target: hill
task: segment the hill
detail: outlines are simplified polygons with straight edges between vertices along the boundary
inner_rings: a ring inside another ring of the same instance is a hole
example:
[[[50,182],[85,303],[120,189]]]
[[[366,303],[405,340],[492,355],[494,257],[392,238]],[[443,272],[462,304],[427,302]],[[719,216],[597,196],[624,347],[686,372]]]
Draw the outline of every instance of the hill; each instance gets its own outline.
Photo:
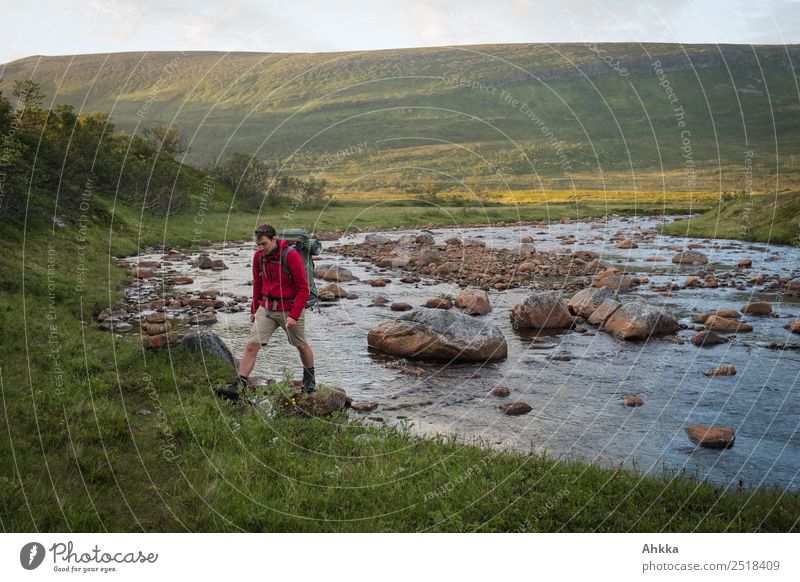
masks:
[[[192,139],[188,163],[202,166],[234,152],[252,153],[281,167],[283,173],[298,175],[313,173],[351,191],[436,188],[471,189],[606,188],[620,190],[727,190],[764,191],[789,187],[798,181],[797,163],[800,152],[800,96],[794,70],[800,60],[799,46],[628,44],[585,44],[490,45],[311,54],[188,52],[129,53],[26,58],[2,66],[0,88],[7,92],[14,78],[35,78],[55,103],[71,103],[78,111],[100,111],[111,115],[118,128],[138,132],[160,121],[173,122]]]

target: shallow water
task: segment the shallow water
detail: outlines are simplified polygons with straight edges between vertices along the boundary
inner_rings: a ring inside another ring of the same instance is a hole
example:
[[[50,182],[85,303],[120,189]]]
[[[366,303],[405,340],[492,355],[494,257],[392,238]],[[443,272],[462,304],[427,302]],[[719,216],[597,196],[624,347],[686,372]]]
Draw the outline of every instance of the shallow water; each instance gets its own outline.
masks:
[[[348,268],[361,279],[392,275],[393,283],[377,289],[358,281],[341,284],[359,298],[345,299],[307,315],[306,334],[314,349],[318,381],[344,387],[354,400],[375,399],[381,406],[368,416],[390,423],[409,422],[422,434],[440,433],[489,446],[548,452],[555,457],[575,457],[600,464],[632,466],[644,472],[694,475],[724,486],[769,487],[800,491],[800,351],[767,349],[761,344],[800,342],[782,326],[800,316],[800,299],[731,288],[681,289],[670,298],[654,293],[645,284],[627,295],[664,307],[683,323],[691,324],[691,315],[712,309],[737,308],[757,298],[771,301],[779,317],[745,317],[755,331],[737,335],[730,343],[710,348],[697,348],[688,341],[694,331],[682,329],[683,346],[659,339],[644,343],[622,342],[592,328],[586,334],[571,332],[534,338],[513,331],[508,312],[530,292],[522,288],[489,293],[493,311],[480,319],[497,325],[508,339],[508,358],[488,365],[407,362],[417,375],[407,373],[396,359],[367,350],[367,332],[377,324],[400,315],[386,308],[369,305],[376,294],[417,306],[440,294],[458,295],[457,285],[399,283],[400,275],[325,251],[317,264],[335,264]],[[658,236],[632,250],[618,250],[609,239],[621,230],[629,233],[651,231],[657,223],[651,218],[599,222],[471,229],[434,229],[437,244],[452,236],[484,241],[489,247],[515,248],[522,236],[533,236],[538,250],[583,249],[599,252],[604,263],[648,274],[652,283],[681,282],[698,268],[673,266],[669,246],[699,242],[717,274],[734,266],[742,257],[754,260],[749,272],[778,273],[784,277],[800,277],[800,250],[791,247],[723,241],[712,243],[691,239]],[[216,288],[223,292],[249,296],[252,245],[210,251],[212,258],[223,258],[230,270],[214,272],[179,264],[176,271],[194,276],[194,289]],[[267,349],[260,353],[254,374],[277,377],[286,365],[299,378],[300,360],[279,329]],[[723,451],[694,448],[682,428],[689,423],[729,426],[736,430],[735,446]],[[218,314],[219,323],[211,327],[240,356],[250,326],[247,312]],[[486,395],[496,384],[510,387],[512,399],[526,400],[534,410],[528,415],[509,418],[495,409],[502,400]],[[735,364],[738,373],[731,377],[706,377],[701,372],[724,363]],[[632,392],[647,402],[640,408],[625,408],[619,398]],[[362,241],[364,234],[356,234],[323,247]],[[660,264],[643,260],[656,254],[668,260]],[[570,356],[569,362],[547,359],[554,354]],[[393,238],[417,230],[387,232]],[[576,243],[564,246],[564,236],[574,236]],[[161,254],[141,257],[158,259]]]

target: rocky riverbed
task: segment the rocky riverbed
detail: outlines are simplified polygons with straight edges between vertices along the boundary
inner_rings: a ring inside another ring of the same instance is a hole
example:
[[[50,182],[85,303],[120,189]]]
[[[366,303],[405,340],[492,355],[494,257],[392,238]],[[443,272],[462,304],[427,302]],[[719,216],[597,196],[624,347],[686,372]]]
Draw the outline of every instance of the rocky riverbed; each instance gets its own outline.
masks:
[[[363,233],[323,233],[324,251],[317,263],[317,279],[324,301],[308,316],[307,335],[314,348],[319,380],[345,389],[357,406],[349,413],[372,422],[410,422],[422,434],[443,433],[483,445],[539,451],[606,464],[624,464],[648,472],[684,472],[728,486],[800,488],[800,408],[797,404],[800,363],[800,251],[792,247],[659,236],[655,219],[615,218],[609,219]],[[249,329],[250,263],[254,245],[236,241],[209,247],[204,255],[184,255],[180,249],[163,248],[118,262],[138,278],[125,292],[126,304],[99,314],[98,324],[154,347],[162,346],[193,329],[208,328],[218,333],[238,356]],[[259,358],[255,374],[278,377],[284,365],[299,373],[297,352],[277,335]]]

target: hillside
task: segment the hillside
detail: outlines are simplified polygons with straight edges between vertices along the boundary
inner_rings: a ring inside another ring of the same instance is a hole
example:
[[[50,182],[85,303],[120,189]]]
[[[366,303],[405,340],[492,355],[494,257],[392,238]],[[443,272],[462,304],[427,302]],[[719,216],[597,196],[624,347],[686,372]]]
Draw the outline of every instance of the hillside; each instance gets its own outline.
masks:
[[[120,129],[141,130],[159,121],[172,121],[192,139],[187,162],[202,166],[237,150],[282,164],[285,173],[315,173],[349,190],[362,191],[393,187],[408,191],[429,180],[447,189],[608,188],[622,190],[762,190],[787,188],[797,182],[800,147],[800,94],[793,70],[800,61],[800,46],[624,44],[518,44],[310,54],[191,52],[130,53],[26,58],[2,66],[0,87],[8,94],[13,79],[33,77],[56,103],[70,103],[80,110],[108,112]]]

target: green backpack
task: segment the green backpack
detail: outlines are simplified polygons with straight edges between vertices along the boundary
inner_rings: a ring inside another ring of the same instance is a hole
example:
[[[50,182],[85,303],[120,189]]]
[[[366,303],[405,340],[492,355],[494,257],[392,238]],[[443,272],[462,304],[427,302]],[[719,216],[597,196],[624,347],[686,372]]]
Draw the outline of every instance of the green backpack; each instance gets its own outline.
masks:
[[[292,249],[297,250],[303,260],[309,287],[309,296],[304,308],[310,308],[317,304],[318,298],[318,291],[314,276],[315,266],[312,257],[320,253],[322,246],[320,241],[311,238],[306,230],[301,228],[287,229],[280,233],[279,238],[286,240],[289,244],[281,254],[280,261],[283,271],[292,279],[291,272],[287,265],[287,258],[288,252]],[[263,257],[259,252],[259,270],[263,275],[264,269],[264,261]]]

